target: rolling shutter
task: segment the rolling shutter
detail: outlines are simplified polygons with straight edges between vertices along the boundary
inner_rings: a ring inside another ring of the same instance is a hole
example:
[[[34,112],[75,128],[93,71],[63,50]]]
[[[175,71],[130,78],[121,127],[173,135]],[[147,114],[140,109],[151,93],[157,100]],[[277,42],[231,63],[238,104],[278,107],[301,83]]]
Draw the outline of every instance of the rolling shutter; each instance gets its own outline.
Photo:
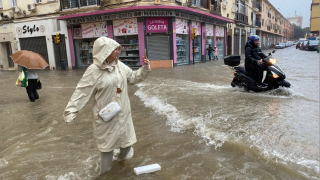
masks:
[[[241,53],[244,54],[245,54],[245,50],[246,40],[246,36],[245,35],[241,35]]]
[[[20,43],[21,50],[27,50],[35,52],[41,55],[45,60],[48,64],[49,64],[47,48],[46,39],[44,36],[40,36],[42,37],[25,38],[21,38],[19,39]]]
[[[162,36],[150,35],[152,36],[147,36],[147,43],[148,53],[147,53],[149,60],[169,60],[170,58],[170,47],[169,36],[160,35]]]
[[[240,39],[239,35],[236,35],[235,33],[234,38],[234,55],[239,55],[239,39]]]

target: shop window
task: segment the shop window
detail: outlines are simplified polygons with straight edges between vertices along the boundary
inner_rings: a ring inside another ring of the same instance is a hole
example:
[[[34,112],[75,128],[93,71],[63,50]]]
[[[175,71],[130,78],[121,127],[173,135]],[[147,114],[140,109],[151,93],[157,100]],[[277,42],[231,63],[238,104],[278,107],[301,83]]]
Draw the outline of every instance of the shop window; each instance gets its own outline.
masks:
[[[95,38],[89,38],[87,39],[76,39],[75,42],[74,46],[75,46],[76,57],[77,57],[76,65],[78,68],[82,68],[87,67],[93,63],[93,58],[92,54],[94,41],[97,39]]]
[[[202,36],[198,35],[194,38],[194,61],[196,62],[200,62],[201,58],[201,45],[202,45],[201,41],[201,37]]]
[[[177,34],[176,36],[176,40],[177,58],[177,64],[188,64],[189,62],[189,35],[187,34]]]
[[[127,35],[125,36],[116,36],[115,39],[122,47],[119,59],[125,64],[131,67],[136,66],[140,66],[139,58],[140,60],[139,53],[138,35]]]
[[[0,0],[0,9],[3,9],[2,2],[2,0]]]

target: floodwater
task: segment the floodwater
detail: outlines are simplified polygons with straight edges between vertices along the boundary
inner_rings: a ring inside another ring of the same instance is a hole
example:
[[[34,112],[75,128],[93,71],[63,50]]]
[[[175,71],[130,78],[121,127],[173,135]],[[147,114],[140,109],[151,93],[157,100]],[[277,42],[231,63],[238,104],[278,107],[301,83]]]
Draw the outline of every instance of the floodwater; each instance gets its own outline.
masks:
[[[115,162],[111,171],[99,177],[99,155],[93,136],[91,114],[92,101],[77,115],[77,122],[71,125],[64,124],[62,113],[84,70],[60,71],[39,71],[43,89],[39,91],[40,99],[33,103],[29,102],[25,89],[13,86],[19,73],[15,71],[0,71],[0,174],[0,179],[12,180],[21,179],[45,179],[49,180],[78,179],[122,179],[188,180],[221,179],[261,180],[278,179],[290,180],[297,179],[319,179],[319,53],[296,50],[293,46],[282,50],[277,50],[273,57],[277,58],[278,64],[287,75],[287,79],[293,86],[289,89],[284,88],[262,93],[249,92],[229,86],[234,72],[220,60],[188,66],[181,66],[171,69],[154,69],[147,80],[135,86],[130,86],[129,90],[132,107],[132,113],[138,141],[134,146],[135,153],[132,159],[122,162]],[[132,168],[153,163],[159,163],[163,169],[155,173],[135,175]]]

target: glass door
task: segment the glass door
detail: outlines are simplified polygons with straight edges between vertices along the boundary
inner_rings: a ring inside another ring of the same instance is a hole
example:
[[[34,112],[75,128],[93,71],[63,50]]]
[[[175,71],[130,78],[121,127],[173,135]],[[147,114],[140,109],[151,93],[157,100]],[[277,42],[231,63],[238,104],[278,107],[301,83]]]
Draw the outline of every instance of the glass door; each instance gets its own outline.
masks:
[[[194,49],[195,47],[194,54],[194,61],[196,62],[200,62],[201,60],[201,45],[202,45],[201,41],[201,37],[202,36],[198,35],[194,38]]]
[[[214,36],[206,36],[206,47],[205,45],[206,49],[206,60],[209,60],[209,57],[208,53],[209,55],[208,51],[209,45],[213,48],[214,47],[213,44],[213,39],[212,41],[213,37]],[[211,56],[211,60],[213,56],[213,51],[211,54],[212,54]]]

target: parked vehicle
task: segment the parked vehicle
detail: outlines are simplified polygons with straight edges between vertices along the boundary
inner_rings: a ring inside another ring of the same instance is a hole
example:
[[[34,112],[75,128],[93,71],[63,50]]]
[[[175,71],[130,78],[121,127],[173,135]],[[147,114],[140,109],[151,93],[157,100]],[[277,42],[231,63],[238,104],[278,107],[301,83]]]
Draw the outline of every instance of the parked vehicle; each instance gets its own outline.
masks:
[[[319,40],[309,40],[306,45],[305,50],[307,51],[311,50],[309,51],[316,51],[319,44]]]
[[[305,47],[308,41],[303,41],[300,46],[300,50],[305,50]]]
[[[286,47],[286,44],[284,43],[278,43],[275,48],[276,49],[282,49]]]
[[[297,42],[296,47],[296,49],[300,49],[301,42]]]
[[[267,86],[263,87],[262,86],[258,86],[256,81],[254,80],[253,75],[247,72],[244,67],[237,66],[240,64],[241,57],[239,56],[231,56],[224,59],[224,63],[234,69],[234,77],[231,83],[231,86],[234,87],[244,88],[247,90],[251,90],[257,92],[267,91],[270,90],[279,88],[280,86],[290,88],[291,84],[287,81],[285,80],[286,76],[282,70],[276,64],[276,59],[272,57],[270,52],[268,57],[263,59],[263,63],[266,68],[267,74],[266,72],[266,76],[263,77],[263,83],[267,84]],[[273,54],[275,51],[274,49]]]

